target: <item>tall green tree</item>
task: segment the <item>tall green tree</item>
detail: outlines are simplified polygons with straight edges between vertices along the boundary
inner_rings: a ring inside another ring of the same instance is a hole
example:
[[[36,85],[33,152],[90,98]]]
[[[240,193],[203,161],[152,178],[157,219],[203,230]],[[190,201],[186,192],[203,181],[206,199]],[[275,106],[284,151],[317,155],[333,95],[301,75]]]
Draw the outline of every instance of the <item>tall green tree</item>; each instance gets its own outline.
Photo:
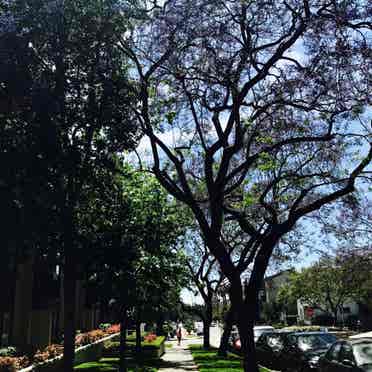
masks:
[[[25,147],[22,157],[33,159],[24,164],[31,182],[38,181],[36,192],[42,187],[46,188],[58,221],[61,252],[63,260],[64,296],[64,371],[73,370],[75,330],[75,301],[76,279],[82,263],[81,246],[78,229],[79,211],[85,188],[94,186],[93,174],[98,166],[110,168],[112,154],[135,146],[138,137],[136,125],[126,103],[132,99],[128,91],[127,64],[117,47],[116,35],[126,31],[125,16],[118,1],[57,1],[42,0],[34,2],[20,1],[1,2],[12,23],[1,35],[1,41],[14,40],[6,44],[6,63],[1,67],[13,71],[18,67],[25,78],[18,87],[19,75],[2,73],[1,89],[6,107],[1,118],[14,145],[13,133],[17,130],[22,136],[18,139]],[[26,200],[33,200],[35,189],[29,190],[25,186]],[[33,175],[34,168],[41,172],[40,178]],[[16,181],[12,183],[17,189],[21,184]],[[16,68],[9,67],[12,61],[16,62]],[[26,226],[32,226],[31,220],[26,220]]]
[[[120,367],[121,371],[126,371],[125,349],[126,331],[130,321],[134,323],[136,328],[136,350],[139,354],[141,347],[141,323],[148,321],[162,321],[162,315],[178,304],[181,288],[187,283],[185,257],[180,246],[181,237],[184,232],[183,211],[168,196],[154,177],[145,173],[137,172],[129,166],[125,166],[121,171],[120,180],[120,193],[116,203],[112,203],[112,212],[117,216],[108,220],[113,221],[111,230],[105,228],[102,237],[106,242],[97,247],[96,255],[92,257],[92,271],[95,275],[93,279],[106,301],[114,302],[121,325]]]
[[[304,269],[300,272],[291,274],[290,281],[286,286],[282,287],[278,295],[279,302],[284,303],[295,303],[299,300],[312,307],[320,310],[333,317],[335,323],[346,302],[354,301],[361,302],[367,297],[371,290],[371,263],[370,255],[344,255],[346,254],[333,257],[326,257],[322,258],[312,266]]]

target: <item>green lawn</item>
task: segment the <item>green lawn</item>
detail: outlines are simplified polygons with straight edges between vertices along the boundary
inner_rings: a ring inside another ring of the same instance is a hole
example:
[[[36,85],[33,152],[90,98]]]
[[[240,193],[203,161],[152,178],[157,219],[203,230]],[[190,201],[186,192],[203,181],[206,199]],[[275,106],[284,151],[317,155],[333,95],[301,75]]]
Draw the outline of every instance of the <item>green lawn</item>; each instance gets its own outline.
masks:
[[[75,367],[75,371],[86,372],[117,372],[118,362],[119,364],[119,358],[103,358],[97,362],[89,362],[81,364]],[[134,359],[128,361],[128,372],[155,372],[159,369],[153,366],[159,363],[156,359],[155,361],[149,360],[132,360]]]
[[[165,337],[160,335],[154,342],[143,341],[141,342],[144,352],[139,356],[134,356],[135,340],[135,335],[127,338],[127,348],[126,356],[127,354],[128,372],[156,372],[160,364],[162,363],[160,359],[146,353],[146,351],[158,350],[160,346],[164,341]],[[83,363],[75,367],[75,371],[88,372],[117,372],[119,363],[118,353],[120,345],[120,342],[116,341],[109,341],[105,343],[105,348],[109,350],[113,349],[114,353],[108,353],[106,357],[102,358],[98,361],[95,361]]]
[[[223,372],[221,371],[239,372],[243,371],[242,365],[242,361],[240,357],[234,354],[229,353],[227,357],[221,357],[217,355],[217,349],[212,348],[208,350],[203,350],[201,345],[190,345],[190,349],[195,362],[198,367],[200,372]],[[261,368],[259,372],[269,372],[271,371],[265,368]]]

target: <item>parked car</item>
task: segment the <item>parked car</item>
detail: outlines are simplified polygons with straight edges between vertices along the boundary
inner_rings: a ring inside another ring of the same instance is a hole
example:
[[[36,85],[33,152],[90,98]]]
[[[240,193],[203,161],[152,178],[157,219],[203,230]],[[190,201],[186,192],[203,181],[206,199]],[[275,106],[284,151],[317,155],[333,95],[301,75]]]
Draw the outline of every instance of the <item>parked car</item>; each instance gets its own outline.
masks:
[[[361,333],[348,337],[351,339],[357,339],[364,338],[362,339],[367,338],[372,339],[372,331],[367,332]]]
[[[274,327],[270,326],[255,326],[254,329],[254,340],[256,343],[258,339],[263,333],[267,332],[271,332],[275,330]]]
[[[306,372],[317,371],[320,357],[326,353],[328,349],[337,339],[335,336],[327,332],[299,332],[297,333],[290,333],[285,336],[283,340],[283,348],[281,354],[280,366],[283,371],[290,372]]]
[[[239,334],[238,330],[236,326],[233,326],[230,334],[229,343],[232,347],[233,346],[235,341],[238,339],[239,339]]]
[[[263,333],[258,339],[256,343],[256,348],[257,358],[260,364],[268,368],[277,369],[281,366],[282,358],[282,353],[284,346],[286,335],[290,332],[275,331]]]
[[[230,342],[233,347],[237,351],[241,349],[241,345],[239,333],[238,332],[237,327],[233,327],[230,338]],[[253,330],[254,332],[254,341],[257,342],[258,338],[263,334],[267,332],[272,332],[275,330],[274,327],[270,326],[255,326]]]
[[[360,338],[358,339],[352,339],[348,341],[341,340],[333,344],[322,358],[320,358],[319,365],[319,372],[372,372],[372,338]]]

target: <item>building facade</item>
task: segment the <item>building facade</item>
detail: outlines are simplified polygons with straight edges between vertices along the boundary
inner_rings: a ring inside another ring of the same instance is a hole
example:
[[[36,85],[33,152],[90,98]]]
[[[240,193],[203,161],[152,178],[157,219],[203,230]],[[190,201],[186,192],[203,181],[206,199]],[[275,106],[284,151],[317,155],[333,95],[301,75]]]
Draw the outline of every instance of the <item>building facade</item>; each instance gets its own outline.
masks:
[[[2,271],[0,279],[0,287],[3,298],[0,307],[0,346],[15,346],[23,348],[42,348],[52,343],[60,341],[63,333],[63,274],[58,265],[51,265],[43,258],[29,258],[13,266],[9,265],[8,271]],[[98,304],[88,302],[88,296],[82,280],[78,280],[76,292],[76,328],[83,331],[97,328],[101,319]]]

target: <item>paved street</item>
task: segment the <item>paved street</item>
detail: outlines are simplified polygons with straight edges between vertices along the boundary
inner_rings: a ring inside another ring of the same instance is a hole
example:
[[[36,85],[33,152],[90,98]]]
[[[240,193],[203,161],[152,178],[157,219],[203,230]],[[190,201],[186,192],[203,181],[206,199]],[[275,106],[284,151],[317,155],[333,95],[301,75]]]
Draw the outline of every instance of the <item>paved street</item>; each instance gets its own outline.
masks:
[[[194,362],[190,351],[188,348],[188,344],[196,344],[201,343],[201,338],[195,339],[187,339],[182,341],[181,346],[177,346],[177,341],[172,341],[166,342],[172,344],[172,348],[166,348],[166,353],[163,355],[162,360],[164,362],[164,366],[159,369],[159,372],[171,372],[178,371],[176,372],[189,371],[198,371],[197,367]]]

